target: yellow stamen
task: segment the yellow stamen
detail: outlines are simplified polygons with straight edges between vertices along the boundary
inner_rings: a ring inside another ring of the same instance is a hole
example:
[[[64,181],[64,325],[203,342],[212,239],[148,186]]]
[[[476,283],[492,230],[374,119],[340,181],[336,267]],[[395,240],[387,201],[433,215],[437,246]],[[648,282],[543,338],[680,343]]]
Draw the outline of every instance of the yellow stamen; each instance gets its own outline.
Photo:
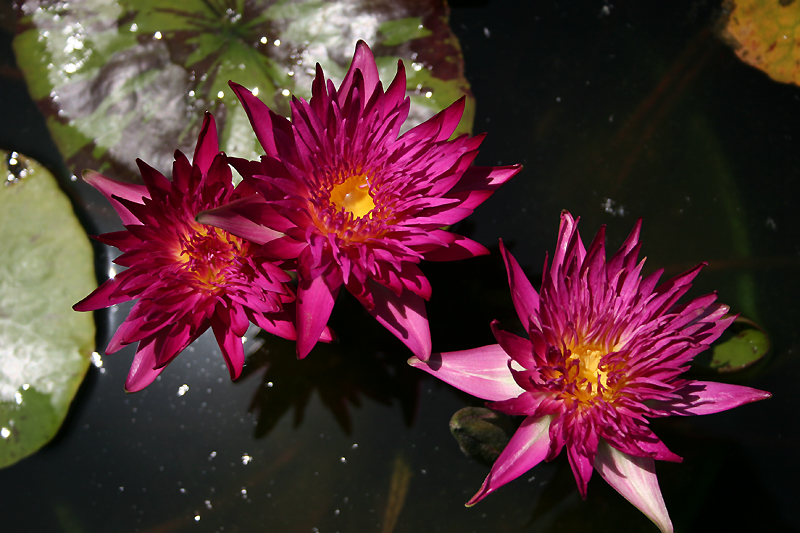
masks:
[[[356,218],[362,217],[370,213],[375,206],[374,202],[370,194],[368,178],[366,174],[352,176],[341,183],[333,187],[330,193],[330,201],[338,207],[345,211],[350,213]]]
[[[577,360],[577,374],[574,376],[572,371],[569,372],[574,381],[577,386],[577,394],[580,400],[585,401],[589,401],[600,394],[598,390],[598,381],[604,390],[602,396],[607,397],[613,393],[607,389],[607,369],[598,369],[599,363],[602,357],[608,353],[606,350],[598,346],[589,346],[579,345],[571,348],[571,354],[566,363],[571,364]]]

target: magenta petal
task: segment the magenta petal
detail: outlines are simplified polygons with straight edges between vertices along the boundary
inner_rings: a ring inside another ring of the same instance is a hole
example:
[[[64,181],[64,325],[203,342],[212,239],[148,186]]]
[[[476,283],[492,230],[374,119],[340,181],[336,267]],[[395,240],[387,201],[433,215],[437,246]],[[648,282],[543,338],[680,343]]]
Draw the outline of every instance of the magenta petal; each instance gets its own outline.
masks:
[[[594,463],[595,469],[611,486],[655,523],[663,533],[671,533],[673,529],[656,477],[654,460],[649,458],[634,457],[617,450],[601,439]]]
[[[364,101],[368,101],[380,81],[375,59],[369,47],[362,39],[357,42],[352,62],[340,86],[338,93],[344,99],[354,83],[355,74],[356,70],[360,70],[364,81],[364,86],[365,90]]]
[[[656,409],[666,411],[666,415],[675,415],[679,416],[711,414],[731,409],[741,405],[765,399],[770,398],[772,393],[738,385],[700,381],[691,381],[678,391],[680,398],[671,402],[659,402],[652,406]]]
[[[466,506],[472,506],[492,492],[501,486],[515,479],[529,470],[546,458],[550,445],[549,429],[552,416],[546,416],[538,419],[527,417],[520,427],[515,433],[504,450],[495,462],[489,474],[478,492],[467,502]]]
[[[254,222],[239,213],[243,209],[252,208],[254,203],[266,205],[265,201],[259,196],[248,196],[217,208],[203,211],[198,214],[196,218],[198,222],[220,228],[232,234],[262,245],[286,236],[284,234]]]
[[[216,314],[211,318],[211,326],[220,349],[228,367],[231,379],[236,380],[240,375],[242,371],[245,359],[241,337],[237,336]]]
[[[498,344],[456,352],[434,353],[427,362],[415,357],[409,358],[408,363],[461,390],[479,398],[492,401],[501,401],[516,398],[525,392],[515,381],[509,368],[510,357]]]
[[[508,280],[511,291],[513,304],[520,319],[527,330],[531,330],[531,325],[539,322],[539,296],[538,294],[516,260],[506,248],[500,239],[500,250],[503,257],[508,275]]]
[[[125,383],[125,390],[128,392],[136,392],[141,390],[151,384],[162,371],[165,367],[155,368],[156,360],[154,350],[154,342],[152,338],[141,342],[135,355]]]
[[[424,299],[408,290],[404,290],[399,297],[390,290],[373,282],[370,286],[374,302],[374,307],[368,310],[378,321],[399,339],[419,358],[424,361],[430,358],[431,352],[431,340]]]
[[[119,215],[124,225],[135,224],[141,224],[141,221],[137,218],[114,197],[121,198],[141,204],[143,198],[149,198],[150,194],[144,185],[132,184],[120,182],[110,179],[95,171],[86,169],[82,174],[82,179],[97,189],[109,200],[116,211]]]
[[[203,174],[208,173],[211,163],[219,152],[219,147],[218,138],[215,121],[212,114],[206,111],[198,139],[193,157],[193,164],[198,166]]]
[[[482,255],[486,255],[490,253],[484,246],[472,240],[465,237],[440,230],[436,230],[430,233],[440,238],[444,234],[446,234],[443,239],[450,242],[446,246],[437,248],[424,253],[425,260],[433,261],[450,261],[470,258]]]
[[[250,90],[230,80],[229,85],[237,96],[241,103],[248,117],[259,142],[268,156],[277,157],[277,151],[274,137],[273,120],[276,117],[269,107],[258,98],[252,94]]]
[[[320,338],[324,331],[334,305],[339,288],[331,289],[327,284],[324,276],[320,276],[308,281],[304,280],[300,282],[297,294],[297,354],[300,359],[305,358]]]
[[[90,294],[82,300],[73,305],[73,309],[80,312],[91,311],[111,306],[123,302],[136,298],[123,292],[116,294],[115,293],[122,282],[133,274],[130,270],[125,270],[120,273],[113,279],[107,280]]]

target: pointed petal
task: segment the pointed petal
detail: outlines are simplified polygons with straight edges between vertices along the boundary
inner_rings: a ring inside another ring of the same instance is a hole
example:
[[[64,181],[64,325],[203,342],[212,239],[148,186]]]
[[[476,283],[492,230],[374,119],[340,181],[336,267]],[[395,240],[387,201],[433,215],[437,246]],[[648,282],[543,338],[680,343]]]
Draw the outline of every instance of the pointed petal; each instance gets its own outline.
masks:
[[[267,105],[263,103],[260,99],[253,95],[251,91],[240,85],[230,80],[229,85],[233,90],[242,104],[244,108],[259,142],[268,156],[274,157],[278,157],[274,136],[274,129],[279,129],[286,130],[290,128],[288,121],[272,112]]]
[[[375,89],[380,82],[378,71],[374,57],[368,45],[362,40],[358,40],[352,62],[342,82],[338,91],[340,98],[345,98],[354,82],[355,74],[356,70],[360,70],[364,80],[364,87],[365,91],[364,102],[369,101]]]
[[[591,477],[593,471],[592,458],[588,457],[582,453],[579,446],[573,446],[567,445],[567,451],[568,459],[576,481],[580,495],[585,501],[587,494],[588,483]]]
[[[470,258],[482,255],[488,255],[490,251],[482,245],[468,238],[455,234],[440,230],[435,230],[430,232],[433,236],[442,238],[448,245],[424,252],[424,260],[435,261],[451,261]]]
[[[431,354],[431,340],[424,299],[408,290],[404,290],[399,297],[390,290],[372,281],[370,287],[374,302],[374,307],[368,310],[378,321],[399,339],[418,357],[423,361],[429,359]]]
[[[655,464],[653,459],[630,456],[613,448],[605,441],[601,440],[594,463],[594,467],[598,472],[611,486],[655,523],[663,533],[672,533],[673,529],[658,483],[655,471]]]
[[[508,280],[511,291],[512,299],[514,305],[517,313],[525,329],[530,331],[532,323],[539,323],[539,296],[538,294],[516,260],[506,248],[500,239],[500,250],[503,257],[508,275]]]
[[[255,222],[241,213],[245,210],[262,207],[266,208],[267,204],[260,196],[249,196],[232,202],[223,206],[198,213],[196,218],[199,223],[217,227],[237,236],[262,245],[286,236],[282,233]]]
[[[110,306],[136,298],[124,292],[116,294],[117,288],[129,277],[134,273],[129,270],[124,270],[117,275],[114,279],[107,280],[85,298],[73,305],[73,310],[81,312],[92,311]]]
[[[297,294],[297,354],[300,359],[305,358],[320,338],[324,331],[335,302],[339,287],[332,289],[327,284],[324,276],[319,276],[310,281],[302,280],[299,284]]]
[[[203,174],[207,174],[212,162],[219,151],[219,147],[218,138],[215,121],[211,113],[206,112],[193,157],[193,164],[199,167]]]
[[[237,336],[215,313],[211,320],[212,329],[228,368],[230,374],[231,380],[236,380],[240,375],[242,371],[245,358],[243,348],[241,337]]]
[[[691,381],[678,391],[680,398],[670,402],[659,402],[653,405],[654,409],[666,411],[668,415],[681,416],[710,414],[727,410],[749,403],[771,397],[771,393],[739,385],[700,381]]]
[[[156,364],[156,360],[154,350],[154,342],[152,338],[141,342],[135,355],[125,383],[125,390],[128,392],[136,392],[141,390],[153,382],[158,375],[162,372],[165,367],[155,368]]]
[[[526,391],[515,382],[509,366],[510,358],[500,345],[496,344],[477,348],[455,352],[435,353],[425,362],[416,357],[409,358],[408,363],[457,388],[479,398],[492,401],[501,401],[516,398]]]
[[[113,197],[118,197],[138,203],[142,204],[142,198],[149,198],[150,194],[144,185],[132,184],[120,182],[108,178],[93,170],[88,169],[83,171],[82,175],[82,179],[100,191],[110,202],[120,217],[124,225],[135,224],[141,224],[141,222],[125,207]]]
[[[530,417],[525,419],[494,464],[489,474],[480,489],[467,503],[468,507],[473,505],[501,486],[517,478],[544,460],[549,450],[550,445],[549,428],[552,417],[547,416],[537,419]]]

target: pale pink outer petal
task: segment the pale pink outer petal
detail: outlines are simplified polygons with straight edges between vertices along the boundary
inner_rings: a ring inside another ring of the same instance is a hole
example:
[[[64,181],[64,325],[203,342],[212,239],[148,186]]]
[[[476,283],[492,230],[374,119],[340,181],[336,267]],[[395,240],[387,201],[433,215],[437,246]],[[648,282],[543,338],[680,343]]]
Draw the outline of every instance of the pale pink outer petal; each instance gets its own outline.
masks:
[[[516,398],[526,391],[517,384],[509,368],[510,357],[498,344],[454,352],[434,353],[428,361],[423,362],[417,357],[409,358],[408,363],[461,390],[479,398],[492,401],[501,401]]]
[[[611,486],[655,523],[663,533],[673,533],[673,527],[662,496],[655,471],[655,463],[653,459],[632,456],[619,451],[608,444],[605,440],[601,439],[595,459],[594,466],[597,471]]]
[[[117,197],[141,204],[143,203],[142,198],[149,198],[150,194],[144,185],[132,184],[120,182],[106,177],[96,171],[87,169],[82,172],[82,179],[100,191],[110,202],[120,217],[124,225],[140,225],[141,221],[137,218],[125,207],[113,197]]]
[[[539,308],[539,296],[529,280],[522,270],[517,261],[505,247],[501,238],[500,243],[500,250],[506,266],[513,303],[519,317],[526,329],[530,330],[532,324],[538,324]]]
[[[690,415],[703,415],[715,413],[731,409],[747,403],[770,398],[772,393],[748,387],[738,385],[700,381],[693,381],[688,383],[676,393],[681,395],[680,399],[669,402],[658,402],[653,405],[654,409],[664,410],[669,415],[685,416]]]
[[[432,343],[425,305],[425,300],[421,297],[408,290],[404,290],[398,298],[391,290],[372,282],[370,286],[374,302],[373,308],[368,310],[373,317],[399,339],[420,359],[424,361],[430,359],[432,348]]]
[[[156,359],[154,349],[156,343],[151,338],[148,343],[146,340],[141,342],[135,355],[128,374],[125,384],[125,390],[130,393],[140,391],[152,383],[160,373],[164,370],[165,366],[156,369]]]
[[[473,505],[501,486],[515,479],[535,466],[545,459],[549,451],[551,441],[548,430],[553,416],[546,416],[539,418],[527,417],[493,465],[492,469],[479,490],[465,505],[469,507]]]
[[[196,218],[197,222],[222,229],[232,234],[260,245],[285,237],[284,234],[252,221],[248,218],[241,215],[238,211],[253,204],[265,204],[263,198],[254,195],[239,199],[217,208],[203,211],[198,214]]]
[[[320,338],[324,331],[335,302],[338,287],[332,291],[327,284],[324,276],[320,276],[308,282],[301,282],[298,287],[297,298],[297,354],[300,359],[305,358]]]

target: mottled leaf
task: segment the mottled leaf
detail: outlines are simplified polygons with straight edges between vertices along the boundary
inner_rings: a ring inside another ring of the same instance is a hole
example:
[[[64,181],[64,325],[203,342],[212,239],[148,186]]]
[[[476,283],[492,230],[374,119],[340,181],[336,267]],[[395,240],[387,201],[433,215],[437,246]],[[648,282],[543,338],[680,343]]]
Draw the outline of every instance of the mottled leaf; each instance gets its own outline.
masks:
[[[450,428],[451,432],[458,442],[461,449],[464,454],[486,465],[492,465],[508,443],[516,428],[512,418],[487,408],[479,407],[467,407],[461,409],[454,414],[450,422]]]
[[[746,63],[763,71],[776,81],[800,85],[800,48],[798,48],[798,32],[800,32],[800,3],[795,0],[733,0],[728,2],[728,19],[723,31],[723,36],[733,47],[737,56]]]
[[[173,0],[77,0],[68,2],[24,1],[14,48],[32,95],[46,115],[48,126],[70,169],[92,168],[117,179],[138,180],[134,160],[137,156],[158,169],[169,169],[176,147],[190,154],[206,109],[214,113],[221,131],[221,148],[229,154],[253,159],[260,152],[245,113],[226,83],[231,79],[249,88],[278,113],[288,114],[291,93],[308,99],[316,62],[337,82],[344,76],[358,39],[364,39],[372,48],[386,84],[394,77],[398,58],[405,62],[412,105],[410,125],[423,121],[466,93],[469,102],[459,132],[470,131],[475,108],[464,73],[460,45],[448,26],[445,0]]]
[[[762,358],[769,352],[770,347],[769,338],[763,330],[750,320],[739,317],[731,327],[737,331],[733,337],[714,347],[710,367],[720,372],[732,372],[746,368]]]
[[[0,232],[3,236],[3,244],[0,248],[0,467],[10,465],[35,452],[55,435],[87,370],[94,344],[95,329],[91,314],[75,313],[70,306],[96,287],[92,249],[83,229],[74,214],[70,203],[51,174],[38,164],[15,153],[1,152],[6,181],[0,188]]]

